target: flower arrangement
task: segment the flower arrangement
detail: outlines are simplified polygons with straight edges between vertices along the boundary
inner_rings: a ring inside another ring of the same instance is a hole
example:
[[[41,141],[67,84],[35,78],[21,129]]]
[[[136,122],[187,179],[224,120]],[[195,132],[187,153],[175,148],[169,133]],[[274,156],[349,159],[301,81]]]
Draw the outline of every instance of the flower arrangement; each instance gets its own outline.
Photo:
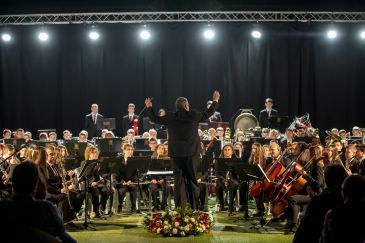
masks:
[[[144,219],[144,224],[147,229],[152,233],[161,234],[164,236],[168,236],[183,237],[191,235],[198,235],[204,233],[208,233],[214,224],[214,218],[211,212],[201,212],[192,210],[189,204],[184,207],[182,208],[176,208],[175,210],[171,211],[168,210],[164,212],[152,214],[149,218],[147,215]]]

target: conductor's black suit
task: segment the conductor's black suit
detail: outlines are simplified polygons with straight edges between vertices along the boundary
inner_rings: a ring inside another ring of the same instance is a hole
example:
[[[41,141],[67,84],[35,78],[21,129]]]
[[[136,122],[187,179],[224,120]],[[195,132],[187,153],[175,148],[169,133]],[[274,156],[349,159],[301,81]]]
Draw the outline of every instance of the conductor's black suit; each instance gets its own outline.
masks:
[[[168,149],[169,155],[173,163],[175,189],[174,194],[175,205],[182,208],[188,201],[193,209],[198,209],[199,186],[196,179],[197,167],[199,163],[201,149],[198,131],[199,122],[204,121],[214,114],[216,108],[218,103],[215,100],[207,111],[201,112],[194,110],[187,111],[183,108],[179,108],[176,112],[167,112],[165,116],[161,117],[157,116],[151,107],[147,108],[147,113],[151,120],[156,123],[167,126],[168,134]]]

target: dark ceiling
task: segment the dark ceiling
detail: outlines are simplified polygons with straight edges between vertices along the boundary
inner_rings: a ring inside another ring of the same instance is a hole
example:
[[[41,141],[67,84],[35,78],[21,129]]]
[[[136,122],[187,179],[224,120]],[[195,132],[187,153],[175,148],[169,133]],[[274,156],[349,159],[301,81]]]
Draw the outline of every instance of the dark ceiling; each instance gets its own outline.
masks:
[[[271,10],[306,11],[365,11],[365,1],[354,0],[342,1],[334,0],[316,1],[312,0],[302,1],[290,1],[248,0],[242,1],[232,0],[142,0],[105,0],[101,1],[91,0],[47,0],[0,0],[0,14],[19,14],[42,13],[93,12],[122,12],[145,11],[231,11],[258,10],[267,11]]]

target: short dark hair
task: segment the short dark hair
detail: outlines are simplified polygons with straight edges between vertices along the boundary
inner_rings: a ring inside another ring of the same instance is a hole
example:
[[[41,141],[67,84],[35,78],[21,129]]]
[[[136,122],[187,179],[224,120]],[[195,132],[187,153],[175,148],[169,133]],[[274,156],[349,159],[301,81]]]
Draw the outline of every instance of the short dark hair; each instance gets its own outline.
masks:
[[[184,108],[184,104],[185,104],[189,101],[184,97],[180,97],[178,98],[177,98],[175,103],[176,109],[177,110],[181,108]]]
[[[360,201],[364,200],[365,196],[365,189],[364,191],[365,185],[365,177],[361,175],[357,174],[353,174],[345,179],[342,185],[342,188],[343,196],[348,198],[349,199],[355,201]]]
[[[365,144],[358,144],[357,146],[357,150],[360,150],[363,154],[365,151]]]
[[[326,167],[324,171],[324,177],[326,185],[329,189],[330,188],[341,190],[341,186],[344,180],[347,176],[347,174],[343,166],[339,164],[331,164]]]
[[[22,195],[33,193],[35,190],[39,177],[37,165],[34,162],[30,161],[25,161],[15,167],[13,172],[12,181],[12,185],[13,189],[16,194],[24,194]]]

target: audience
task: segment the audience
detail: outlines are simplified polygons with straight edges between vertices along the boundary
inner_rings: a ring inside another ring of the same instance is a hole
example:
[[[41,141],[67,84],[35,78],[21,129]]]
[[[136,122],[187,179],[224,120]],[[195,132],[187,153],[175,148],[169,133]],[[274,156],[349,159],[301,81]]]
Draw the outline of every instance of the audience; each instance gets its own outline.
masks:
[[[328,211],[324,222],[320,242],[322,243],[343,242],[360,243],[364,243],[365,239],[364,223],[365,215],[365,177],[355,174],[345,179],[344,183],[342,185],[342,195],[344,204]],[[307,234],[312,234],[312,232],[307,232]]]
[[[309,203],[304,215],[298,228],[293,239],[293,243],[299,243],[318,242],[321,234],[321,231],[325,216],[328,210],[336,207],[342,204],[341,189],[341,185],[346,177],[347,175],[344,167],[338,164],[333,164],[335,165],[330,165],[325,169],[324,174],[325,184],[326,186],[323,192],[318,195],[314,196]]]
[[[62,218],[60,216],[56,208],[49,202],[41,200],[35,200],[34,197],[39,178],[37,166],[32,161],[26,161],[15,167],[12,178],[13,196],[11,200],[5,200],[0,202],[0,216],[1,214],[0,228],[9,233],[5,235],[10,238],[7,239],[2,238],[3,242],[56,242],[54,237],[56,237],[64,243],[71,242],[76,242],[65,230]],[[37,241],[33,236],[38,237]],[[4,237],[5,233],[1,236]]]

